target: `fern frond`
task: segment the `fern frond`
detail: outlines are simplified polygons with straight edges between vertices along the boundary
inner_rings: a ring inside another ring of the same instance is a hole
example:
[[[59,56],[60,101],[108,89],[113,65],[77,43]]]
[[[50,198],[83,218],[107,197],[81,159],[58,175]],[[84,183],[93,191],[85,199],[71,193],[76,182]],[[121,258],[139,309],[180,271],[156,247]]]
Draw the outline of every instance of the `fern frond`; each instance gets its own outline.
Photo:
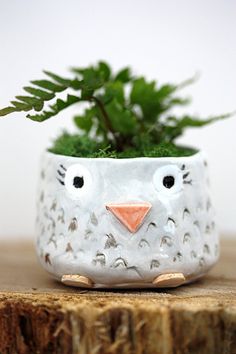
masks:
[[[96,147],[98,140],[102,149],[110,145],[110,151],[124,152],[137,150],[137,154],[145,154],[150,146],[158,146],[163,143],[173,146],[177,138],[183,134],[187,128],[200,127],[233,116],[235,112],[205,119],[186,114],[179,116],[173,114],[173,108],[178,106],[183,107],[190,103],[189,99],[180,95],[180,90],[193,83],[197,80],[198,74],[178,84],[166,83],[162,85],[154,80],[150,81],[142,76],[133,76],[132,71],[126,67],[114,74],[107,63],[100,61],[96,65],[83,68],[77,67],[70,69],[73,74],[72,78],[60,76],[50,71],[44,71],[46,78],[32,81],[30,85],[24,87],[25,95],[19,95],[11,101],[11,105],[0,110],[0,117],[16,112],[27,112],[25,117],[38,122],[42,122],[58,114],[71,105],[81,102],[87,102],[87,107],[75,117],[74,121],[79,131],[78,137],[73,139],[72,150],[78,152],[75,147],[82,134],[84,144],[93,142]],[[70,144],[70,136],[60,140],[60,152],[63,144]],[[78,148],[82,149],[82,145],[78,143]],[[65,146],[65,155],[67,150]]]
[[[34,121],[41,122],[42,122],[56,115],[63,110],[68,107],[80,101],[80,99],[78,96],[70,95],[68,94],[66,100],[58,99],[57,100],[55,104],[50,106],[50,110],[46,111],[48,110],[43,111],[41,114],[31,115],[33,114],[28,114],[27,117],[28,118]]]
[[[46,75],[61,85],[65,86],[70,87],[71,83],[71,80],[70,79],[66,79],[61,77],[56,74],[53,73],[49,71],[43,70],[45,71],[43,71],[45,75]]]
[[[1,110],[0,111],[0,117],[15,112],[27,112],[32,111],[39,112],[44,111],[40,114],[28,114],[27,117],[33,120],[41,122],[57,114],[65,108],[78,101],[78,97],[74,98],[70,95],[68,95],[66,101],[58,98],[55,104],[50,107],[52,109],[49,111],[47,110],[43,111],[44,105],[46,101],[50,101],[54,99],[60,93],[70,88],[76,90],[80,89],[82,85],[82,81],[80,81],[76,78],[72,80],[62,78],[57,75],[47,71],[44,73],[53,80],[37,80],[31,81],[32,86],[26,86],[23,88],[25,92],[29,93],[32,96],[26,96],[22,95],[16,96],[16,100],[11,101],[12,106],[7,107]]]
[[[26,92],[32,94],[32,95],[41,99],[45,101],[47,101],[52,100],[55,96],[56,95],[52,92],[45,91],[40,89],[35,89],[37,88],[27,86],[23,88]]]
[[[173,142],[176,138],[182,135],[184,131],[188,128],[199,128],[216,122],[225,119],[232,117],[236,112],[232,112],[230,113],[229,113],[217,116],[210,117],[205,119],[201,119],[198,117],[194,117],[186,115],[182,117],[176,118],[178,117],[168,117],[162,127],[162,131],[160,137],[161,141]]]
[[[67,87],[67,86],[56,84],[55,83],[48,80],[35,80],[30,82],[32,83],[32,84],[39,87],[47,90],[53,92],[61,92],[68,88]]]
[[[200,76],[200,74],[201,73],[197,72],[193,76],[183,81],[176,85],[176,89],[179,90],[180,90],[186,87],[195,83],[199,80]]]
[[[18,109],[15,107],[8,106],[10,107],[5,107],[7,108],[0,109],[0,116],[5,116],[10,114],[14,112],[20,111],[23,109]]]
[[[24,103],[33,109],[37,111],[41,111],[43,109],[44,105],[44,101],[36,97],[30,96],[16,96],[16,99],[19,101]]]

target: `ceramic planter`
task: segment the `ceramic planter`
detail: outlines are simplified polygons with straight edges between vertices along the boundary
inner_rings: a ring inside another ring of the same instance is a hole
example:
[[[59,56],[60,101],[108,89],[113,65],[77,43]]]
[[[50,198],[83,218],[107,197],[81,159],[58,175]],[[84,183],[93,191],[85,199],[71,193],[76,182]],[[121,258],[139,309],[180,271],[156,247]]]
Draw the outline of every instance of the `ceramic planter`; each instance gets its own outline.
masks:
[[[190,157],[166,158],[139,158],[123,159],[101,158],[76,158],[45,153],[42,159],[38,203],[37,232],[37,250],[42,266],[57,279],[68,285],[83,287],[171,287],[190,282],[206,273],[218,259],[218,235],[215,224],[215,216],[210,197],[207,162],[203,153],[200,152]]]

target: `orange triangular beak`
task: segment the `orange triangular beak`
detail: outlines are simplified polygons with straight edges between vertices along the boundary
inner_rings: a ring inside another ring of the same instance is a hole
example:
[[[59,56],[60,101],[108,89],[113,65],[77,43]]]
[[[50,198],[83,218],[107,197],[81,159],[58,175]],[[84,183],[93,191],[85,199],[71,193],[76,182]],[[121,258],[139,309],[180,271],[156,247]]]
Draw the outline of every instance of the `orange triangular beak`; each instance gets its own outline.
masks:
[[[123,203],[119,204],[108,204],[107,203],[106,208],[113,213],[120,222],[127,227],[130,232],[135,233],[141,225],[144,219],[148,213],[151,208],[151,204],[149,203],[129,203],[121,204]]]

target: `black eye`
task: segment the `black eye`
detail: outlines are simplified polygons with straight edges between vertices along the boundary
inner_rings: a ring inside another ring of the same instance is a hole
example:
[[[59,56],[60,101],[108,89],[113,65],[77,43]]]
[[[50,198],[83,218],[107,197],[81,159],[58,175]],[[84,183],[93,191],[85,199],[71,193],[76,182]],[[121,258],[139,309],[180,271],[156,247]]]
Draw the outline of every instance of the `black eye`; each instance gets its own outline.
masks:
[[[75,178],[74,176],[73,182],[73,186],[78,189],[78,188],[82,188],[84,184],[84,178],[82,177],[76,176]]]
[[[169,189],[173,187],[175,183],[175,178],[172,176],[165,176],[163,179],[163,184],[165,187]]]

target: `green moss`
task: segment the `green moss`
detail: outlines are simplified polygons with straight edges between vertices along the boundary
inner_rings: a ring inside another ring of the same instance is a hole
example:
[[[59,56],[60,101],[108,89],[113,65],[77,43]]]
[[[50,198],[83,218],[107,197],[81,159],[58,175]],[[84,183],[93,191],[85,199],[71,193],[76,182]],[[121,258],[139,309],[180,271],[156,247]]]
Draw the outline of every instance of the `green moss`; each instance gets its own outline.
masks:
[[[132,148],[126,150],[122,152],[115,151],[111,146],[105,146],[104,143],[97,143],[91,139],[86,136],[82,136],[77,134],[71,135],[67,133],[63,133],[62,135],[55,140],[52,147],[48,151],[55,154],[76,157],[101,158],[124,158],[147,157],[171,157],[190,156],[196,153],[197,150],[187,147],[180,146],[170,143],[163,143],[156,145]]]

